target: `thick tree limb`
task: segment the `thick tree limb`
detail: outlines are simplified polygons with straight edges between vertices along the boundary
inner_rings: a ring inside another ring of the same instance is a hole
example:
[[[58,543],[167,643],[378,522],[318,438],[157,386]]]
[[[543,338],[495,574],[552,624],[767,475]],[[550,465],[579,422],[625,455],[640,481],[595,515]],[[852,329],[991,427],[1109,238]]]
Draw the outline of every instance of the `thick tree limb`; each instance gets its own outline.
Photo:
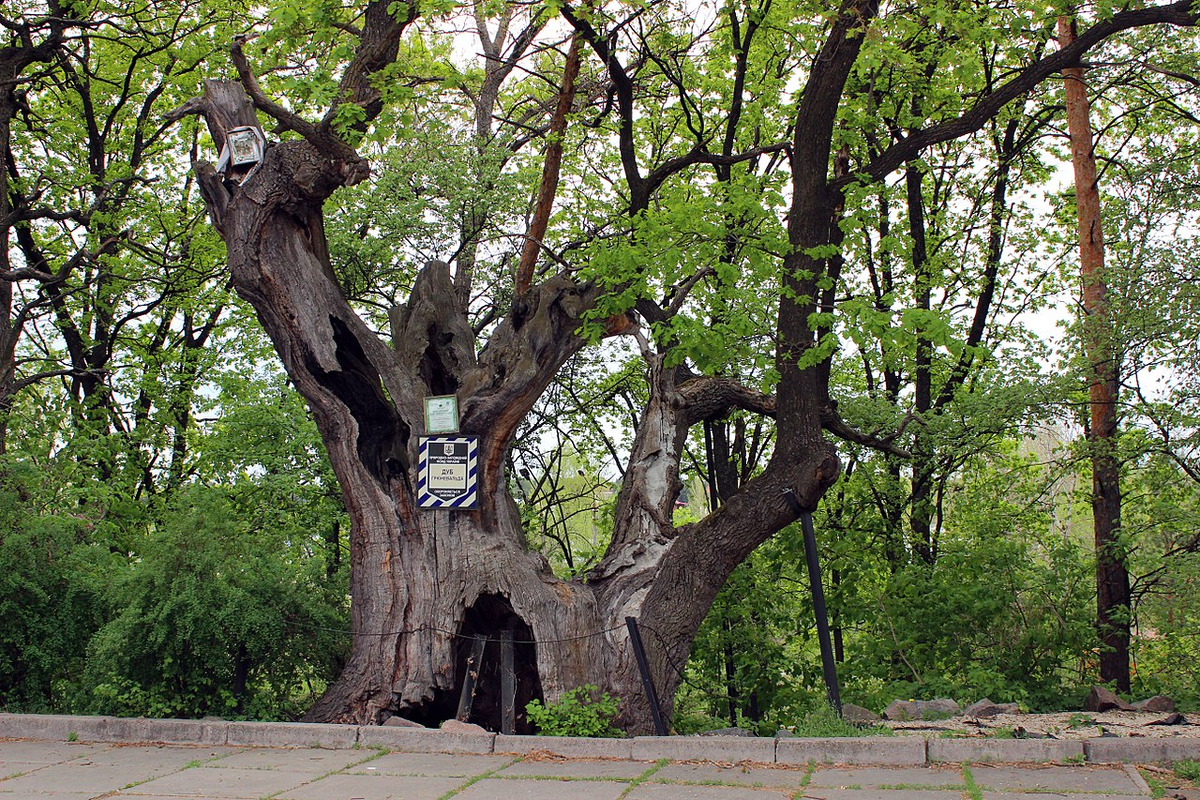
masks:
[[[865,175],[875,180],[880,180],[931,146],[963,137],[979,130],[1008,103],[1027,94],[1047,78],[1067,67],[1077,64],[1086,52],[1118,33],[1135,28],[1163,24],[1193,28],[1200,20],[1200,8],[1194,0],[1180,0],[1169,5],[1123,11],[1095,24],[1070,44],[1035,62],[1010,81],[981,99],[970,109],[960,116],[918,131],[888,148],[854,176],[848,176],[834,183],[835,188],[847,185]]]
[[[328,134],[332,129],[341,105],[345,103],[352,103],[361,107],[365,118],[355,123],[355,129],[362,131],[383,109],[383,97],[374,80],[376,75],[395,61],[403,31],[419,17],[419,4],[414,0],[375,0],[368,4],[355,56],[343,75],[337,98],[320,123],[319,129]]]
[[[680,402],[684,408],[684,420],[689,427],[705,420],[722,418],[735,408],[769,416],[775,416],[775,398],[747,387],[732,379],[719,377],[698,377],[681,384],[677,390]]]
[[[267,114],[287,129],[298,133],[318,151],[338,164],[345,185],[354,185],[369,176],[369,165],[355,150],[331,132],[329,124],[316,125],[291,112],[268,97],[259,85],[242,48],[246,37],[236,37],[231,50],[231,57],[244,89],[256,108]]]
[[[578,33],[572,37],[565,64],[561,89],[550,127],[550,139],[547,145],[542,178],[533,219],[523,247],[516,278],[514,293],[519,296],[524,294],[530,286],[539,251],[547,229],[558,185],[563,149],[563,139],[567,125],[567,116],[574,102],[576,81],[580,67],[580,38]]]
[[[903,458],[908,459],[912,458],[911,452],[894,444],[894,440],[902,434],[911,418],[907,416],[897,430],[889,435],[881,438],[874,433],[869,433],[861,431],[845,422],[831,405],[822,410],[821,416],[823,428],[840,439]]]

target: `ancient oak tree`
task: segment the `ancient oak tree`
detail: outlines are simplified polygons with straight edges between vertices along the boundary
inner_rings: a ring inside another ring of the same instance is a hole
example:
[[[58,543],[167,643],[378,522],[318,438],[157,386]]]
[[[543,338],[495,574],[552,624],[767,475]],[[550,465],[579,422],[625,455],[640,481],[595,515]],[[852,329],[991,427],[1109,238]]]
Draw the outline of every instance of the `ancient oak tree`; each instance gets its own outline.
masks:
[[[622,725],[644,733],[651,722],[623,621],[636,616],[647,631],[650,668],[668,713],[693,636],[726,578],[756,547],[795,519],[795,506],[814,509],[841,469],[831,435],[907,455],[894,441],[858,432],[840,419],[829,389],[840,277],[855,266],[839,256],[839,220],[847,188],[888,179],[932,146],[970,135],[1105,40],[1135,26],[1193,26],[1198,16],[1190,1],[1121,11],[1097,19],[1068,46],[1051,51],[1036,36],[1008,43],[1004,78],[933,113],[866,157],[835,165],[835,136],[845,141],[887,88],[852,81],[861,58],[899,57],[922,40],[911,28],[942,25],[946,15],[885,8],[870,0],[844,0],[837,9],[759,5],[722,10],[708,34],[732,41],[728,66],[703,80],[729,80],[720,91],[705,90],[683,54],[691,39],[641,24],[642,10],[566,3],[541,11],[579,42],[585,70],[603,81],[579,93],[611,137],[612,175],[625,222],[596,235],[647,236],[639,223],[673,182],[696,181],[700,168],[716,169],[720,186],[733,167],[766,159],[786,170],[786,248],[776,254],[772,317],[773,393],[762,393],[721,372],[708,374],[677,351],[670,325],[689,289],[712,274],[702,269],[662,297],[631,274],[616,282],[582,278],[581,265],[559,257],[560,270],[517,290],[485,330],[470,325],[470,298],[447,263],[431,262],[416,277],[408,301],[391,309],[389,342],[357,314],[333,275],[323,213],[333,192],[368,179],[371,167],[352,143],[378,119],[400,46],[421,13],[416,2],[372,2],[339,28],[355,42],[328,113],[313,122],[264,91],[241,41],[231,50],[239,81],[209,83],[205,94],[177,112],[203,114],[218,149],[235,127],[260,128],[265,118],[288,135],[267,147],[261,164],[217,170],[205,161],[194,165],[214,225],[227,245],[233,286],[255,309],[292,381],[306,399],[327,447],[351,521],[353,646],[345,670],[308,715],[314,720],[379,724],[394,713],[431,723],[454,715],[471,636],[512,629],[516,644],[517,704],[592,683],[622,699]],[[569,358],[589,347],[599,334],[638,333],[649,387],[616,501],[612,537],[603,558],[581,579],[561,580],[528,547],[504,466],[514,433]],[[774,417],[777,433],[770,461],[702,520],[677,527],[672,518],[680,483],[680,459],[689,430],[736,408]],[[418,509],[415,488],[424,396],[456,394],[462,433],[479,437],[480,505],[470,512]],[[777,83],[795,95],[777,129],[763,113],[745,121],[752,59],[787,52]],[[645,131],[669,115],[677,138],[671,153],[646,144]],[[655,120],[644,105],[647,75],[671,93]],[[483,687],[476,718],[494,725],[494,692]],[[725,263],[735,268],[736,237],[726,228]],[[972,13],[984,20],[991,7],[945,8],[945,14]],[[1054,12],[1033,12],[1033,26],[1053,24]],[[956,36],[989,29],[977,22],[958,25]]]

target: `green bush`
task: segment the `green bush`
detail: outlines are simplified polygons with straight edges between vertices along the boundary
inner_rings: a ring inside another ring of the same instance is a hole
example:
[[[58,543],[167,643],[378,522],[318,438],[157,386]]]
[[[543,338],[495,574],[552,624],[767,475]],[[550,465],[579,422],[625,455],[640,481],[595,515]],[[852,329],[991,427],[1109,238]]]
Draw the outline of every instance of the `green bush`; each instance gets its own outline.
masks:
[[[535,699],[526,705],[526,711],[530,720],[537,726],[540,735],[553,736],[606,737],[618,737],[624,735],[611,724],[619,711],[618,702],[606,693],[598,693],[597,687],[589,684],[565,691],[558,702],[547,704]]]
[[[345,640],[325,631],[345,628],[340,599],[324,578],[321,564],[289,559],[289,549],[269,532],[254,530],[242,523],[219,491],[195,489],[185,492],[143,544],[141,555],[113,590],[121,611],[91,639],[86,677],[90,692],[89,712],[122,715],[193,717],[208,715],[265,719],[292,717],[301,710],[295,703],[302,687],[331,680],[337,669],[336,656],[344,650]]]
[[[815,703],[810,709],[797,719],[795,724],[788,728],[796,737],[827,738],[839,738],[892,733],[889,729],[881,727],[862,728],[847,722],[837,715],[832,706],[822,700]]]
[[[23,497],[27,490],[11,468],[6,467],[0,475],[0,617],[4,622],[0,627],[0,710],[35,713],[66,710],[65,701],[74,695],[73,686],[83,668],[86,642],[106,619],[105,578],[117,560],[108,549],[88,542],[86,522],[70,514],[38,516]]]

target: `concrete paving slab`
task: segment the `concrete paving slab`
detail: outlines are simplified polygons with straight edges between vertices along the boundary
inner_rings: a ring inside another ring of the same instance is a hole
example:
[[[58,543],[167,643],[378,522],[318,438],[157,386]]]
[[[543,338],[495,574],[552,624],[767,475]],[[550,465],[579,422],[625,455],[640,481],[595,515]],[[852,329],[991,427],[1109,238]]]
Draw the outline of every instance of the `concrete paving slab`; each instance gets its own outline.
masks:
[[[910,767],[898,768],[880,767],[836,768],[818,767],[814,772],[809,782],[809,786],[830,788],[845,787],[877,788],[888,786],[918,786],[931,788],[960,787],[965,788],[965,781],[960,770],[956,768],[940,767]]]
[[[48,765],[26,762],[10,762],[0,761],[0,781],[7,778],[15,777],[28,772],[46,767]]]
[[[382,747],[409,752],[432,753],[459,753],[492,754],[495,734],[472,734],[452,733],[436,730],[381,726],[364,726],[359,729],[359,745],[366,747]]]
[[[1129,764],[1124,764],[1122,767],[1123,771],[1128,775],[1138,790],[1139,794],[1149,796],[1153,793],[1151,788],[1137,767]]]
[[[957,791],[951,791],[916,789],[896,790],[868,789],[840,789],[807,787],[802,795],[807,800],[962,800],[964,793]],[[1017,796],[1009,795],[1005,800],[1018,800]]]
[[[885,737],[873,737],[824,739],[808,738],[782,738],[778,740],[775,759],[776,763],[806,764],[811,762],[837,764],[913,766],[926,764],[926,744],[924,738],[909,736]]]
[[[313,748],[276,749],[254,748],[248,750],[238,751],[204,764],[204,768],[255,769],[266,770],[281,769],[297,773],[320,775],[343,769],[352,764],[371,758],[375,753],[369,750],[334,750]]]
[[[673,760],[714,759],[714,753],[722,761],[729,762],[752,761],[768,763],[775,761],[775,738],[724,736],[672,736],[656,737],[635,737],[632,741],[632,759],[651,761],[663,758]]]
[[[125,794],[135,796],[144,794],[186,797],[221,798],[257,798],[297,788],[313,779],[312,774],[293,774],[280,770],[264,770],[198,767],[167,775],[126,790]]]
[[[617,738],[591,739],[578,737],[532,736],[518,736],[496,735],[493,752],[522,754],[541,751],[572,758],[595,758],[602,757],[632,759],[633,740]]]
[[[1084,757],[1083,741],[1006,739],[930,739],[927,743],[928,758],[929,762],[1023,762],[1028,763],[1047,762],[1082,761]]]
[[[389,753],[348,769],[349,773],[400,776],[410,775],[440,777],[466,777],[483,774],[506,766],[514,761],[514,757],[458,754],[399,753]]]
[[[573,800],[617,800],[628,786],[622,782],[600,781],[571,781],[491,778],[473,784],[454,796],[456,800],[544,800],[562,798]]]
[[[60,792],[91,792],[94,796],[117,790],[147,780],[148,774],[145,770],[123,765],[106,765],[65,763],[45,767],[20,776],[0,781],[0,789],[6,792],[37,794]]]
[[[807,773],[807,769],[778,769],[734,766],[726,767],[710,764],[669,764],[654,772],[648,781],[655,782],[714,783],[773,788],[799,788]]]
[[[91,792],[40,792],[36,794],[31,794],[23,792],[7,792],[0,788],[0,800],[92,800],[96,795]]]
[[[0,741],[0,761],[45,764],[57,763],[101,752],[110,749],[111,745],[99,744],[14,740],[12,741]]]
[[[993,790],[1024,790],[1082,792],[1106,792],[1135,795],[1139,794],[1138,788],[1124,770],[1099,767],[1010,767],[971,765],[969,769],[978,788]]]
[[[1011,792],[983,792],[982,797],[986,800],[1144,800],[1152,795],[1146,794],[1129,795],[1125,794],[1077,794],[1026,792],[1015,794]]]
[[[497,777],[572,778],[616,779],[632,780],[644,774],[655,765],[648,762],[622,761],[598,761],[594,760],[576,761],[533,760],[514,763],[497,773]]]
[[[1200,739],[1188,738],[1094,738],[1084,742],[1087,760],[1092,763],[1150,763],[1171,762],[1190,759],[1200,759]]]
[[[70,763],[77,765],[101,765],[126,766],[145,771],[149,775],[181,770],[190,765],[199,765],[216,758],[229,755],[237,751],[231,748],[191,747],[168,745],[118,745],[76,759]]]
[[[337,774],[314,781],[279,795],[276,800],[333,800],[341,798],[351,798],[358,800],[434,800],[463,785],[465,780],[461,778],[409,776],[404,777]]]
[[[305,723],[235,722],[228,723],[226,741],[229,745],[248,746],[289,747],[352,748],[358,742],[358,727],[350,725],[321,724]]]
[[[658,784],[641,784],[633,789],[627,796],[628,800],[778,800],[782,798],[790,799],[793,795],[792,791],[777,789],[762,789],[746,787],[691,786]]]

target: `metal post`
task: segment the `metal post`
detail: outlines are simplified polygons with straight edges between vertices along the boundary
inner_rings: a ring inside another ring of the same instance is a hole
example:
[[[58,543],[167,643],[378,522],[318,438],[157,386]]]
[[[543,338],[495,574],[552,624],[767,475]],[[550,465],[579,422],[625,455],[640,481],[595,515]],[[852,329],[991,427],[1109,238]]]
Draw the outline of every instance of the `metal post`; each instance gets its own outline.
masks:
[[[502,631],[501,644],[501,733],[508,735],[515,735],[515,707],[516,679],[514,663],[514,627],[510,624]]]
[[[829,702],[839,717],[842,713],[839,685],[831,642],[827,611],[821,578],[816,539],[811,514],[805,511],[801,517],[807,565],[818,633],[824,677],[826,683]]]
[[[456,719],[468,723],[474,700],[477,681],[485,648],[488,641],[486,637],[476,636],[473,640],[472,649],[465,667],[464,681],[457,712]]]
[[[650,675],[646,656],[636,619],[632,617],[626,617],[625,621],[627,626],[646,697],[649,704],[656,733],[660,736],[667,736],[668,732],[662,716],[656,691]]]
[[[818,634],[824,679],[827,687],[827,695],[829,704],[840,718],[842,711],[839,685],[830,636],[827,611],[821,578],[817,546],[811,513],[803,509],[793,490],[787,487],[783,492],[784,497],[789,506],[800,518],[803,535],[806,561]]]

